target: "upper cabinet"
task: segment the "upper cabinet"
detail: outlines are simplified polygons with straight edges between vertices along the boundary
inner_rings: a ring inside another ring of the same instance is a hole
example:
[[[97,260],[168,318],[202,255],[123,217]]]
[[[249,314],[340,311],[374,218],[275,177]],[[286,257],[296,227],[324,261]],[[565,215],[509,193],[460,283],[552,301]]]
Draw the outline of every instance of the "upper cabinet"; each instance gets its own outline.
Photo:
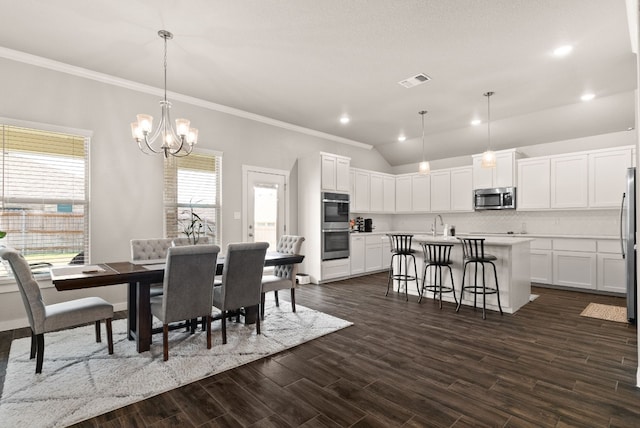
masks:
[[[625,192],[626,169],[633,166],[633,151],[632,147],[625,147],[619,149],[595,151],[589,154],[589,206],[593,208],[615,208],[619,206],[622,192]]]
[[[588,154],[571,155],[555,156],[550,159],[551,184],[550,195],[550,207],[558,209],[581,208],[588,207]]]
[[[473,211],[473,167],[461,167],[459,168],[452,168],[450,172],[451,206],[451,211]]]
[[[352,197],[352,204],[351,211],[358,212],[370,212],[370,173],[366,171],[355,170],[355,183],[354,185],[355,193]]]
[[[411,177],[411,203],[412,207],[411,212],[427,212],[431,211],[431,178],[432,174],[423,175],[421,174],[413,174]]]
[[[432,171],[430,175],[431,201],[431,211],[436,212],[446,212],[451,210],[451,175],[450,170],[440,170],[436,171]]]
[[[529,210],[548,209],[550,206],[550,160],[547,158],[532,158],[528,159],[523,159],[518,161],[518,187],[516,191],[517,197],[517,202],[516,206],[518,210]]]
[[[395,208],[397,213],[408,213],[412,211],[412,175],[406,174],[408,175],[402,175],[396,176],[395,181]]]
[[[501,187],[511,187],[516,186],[517,170],[517,160],[522,156],[515,149],[496,151],[496,168],[484,168],[481,166],[482,154],[472,155],[473,163],[473,189],[479,189]]]
[[[321,187],[323,191],[350,192],[350,158],[327,153],[321,153]]]
[[[351,168],[351,211],[358,213],[391,213],[395,212],[395,178],[393,175],[365,170],[355,168]]]

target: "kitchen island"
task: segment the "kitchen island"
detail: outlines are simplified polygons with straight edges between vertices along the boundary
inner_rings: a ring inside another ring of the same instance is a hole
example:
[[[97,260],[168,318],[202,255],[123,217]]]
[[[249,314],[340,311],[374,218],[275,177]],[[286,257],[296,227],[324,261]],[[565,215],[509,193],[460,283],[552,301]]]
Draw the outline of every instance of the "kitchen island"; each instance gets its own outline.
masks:
[[[489,236],[469,235],[465,237],[485,238],[485,252],[498,257],[494,263],[496,267],[499,285],[501,306],[505,313],[514,313],[530,301],[531,288],[530,273],[530,242],[534,239],[523,237]],[[422,249],[420,243],[424,242],[443,243],[450,243],[454,244],[451,254],[452,266],[456,295],[459,299],[462,282],[463,266],[462,246],[459,240],[454,237],[433,236],[428,234],[414,234],[413,241],[413,247],[416,251],[418,275],[422,278],[424,262]],[[498,311],[497,298],[495,294],[490,295],[488,293],[486,306],[488,310]],[[486,280],[487,286],[494,286],[495,279],[491,268],[487,265]],[[474,295],[466,292],[463,301],[463,305],[473,305]],[[467,267],[467,276],[466,281],[473,281],[474,269],[472,265]],[[408,289],[409,294],[418,295],[415,284],[410,283]],[[443,301],[455,302],[451,293],[447,293],[443,295]],[[447,273],[445,280],[446,268],[442,275],[446,285],[450,280]],[[425,292],[424,297],[433,299],[433,292]],[[478,295],[478,306],[482,308],[482,296]],[[480,266],[478,280],[481,284],[481,268]],[[396,283],[393,288],[397,290]]]

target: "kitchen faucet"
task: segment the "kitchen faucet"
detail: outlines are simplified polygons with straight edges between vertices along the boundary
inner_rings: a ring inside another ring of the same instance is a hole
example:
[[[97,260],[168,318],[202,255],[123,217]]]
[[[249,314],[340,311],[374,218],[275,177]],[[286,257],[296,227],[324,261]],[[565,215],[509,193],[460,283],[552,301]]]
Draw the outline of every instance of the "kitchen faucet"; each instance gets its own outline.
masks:
[[[434,217],[434,218],[431,231],[433,236],[435,237],[437,233],[437,226],[436,221],[439,216],[440,219],[440,225],[443,226],[444,226],[444,224],[442,216],[439,214]]]

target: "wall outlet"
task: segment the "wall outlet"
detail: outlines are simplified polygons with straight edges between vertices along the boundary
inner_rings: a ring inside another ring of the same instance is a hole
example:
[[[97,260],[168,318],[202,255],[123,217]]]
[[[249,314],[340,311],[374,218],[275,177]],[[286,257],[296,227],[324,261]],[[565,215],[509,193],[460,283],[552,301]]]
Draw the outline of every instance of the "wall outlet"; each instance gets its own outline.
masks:
[[[237,211],[233,213],[234,220],[240,220],[241,218],[241,212],[237,212]]]

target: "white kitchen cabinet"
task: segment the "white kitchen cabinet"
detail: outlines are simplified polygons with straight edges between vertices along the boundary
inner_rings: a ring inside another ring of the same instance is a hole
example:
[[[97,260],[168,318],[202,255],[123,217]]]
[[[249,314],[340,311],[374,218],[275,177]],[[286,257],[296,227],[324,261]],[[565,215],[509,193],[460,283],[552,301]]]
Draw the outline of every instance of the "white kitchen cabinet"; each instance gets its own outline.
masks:
[[[321,271],[322,281],[328,280],[348,277],[350,273],[350,258],[345,258],[343,259],[338,259],[334,260],[322,261],[321,266]]]
[[[371,272],[378,271],[382,269],[382,249],[383,247],[381,237],[380,235],[371,235],[365,237],[365,272]]]
[[[584,239],[553,239],[553,283],[557,285],[595,290],[597,286],[596,244],[594,240]]]
[[[550,159],[546,157],[540,158],[522,159],[518,161],[518,168],[517,210],[533,210],[546,209],[550,208]]]
[[[574,155],[555,156],[550,159],[550,167],[551,175],[550,186],[551,208],[559,209],[582,208],[588,208],[588,158],[587,154],[578,154]]]
[[[383,269],[388,269],[391,263],[392,254],[391,251],[391,243],[389,238],[385,235],[383,235],[382,237],[381,235],[382,245],[382,265]]]
[[[357,170],[355,172],[355,194],[353,204],[352,211],[357,212],[370,212],[370,175],[367,171]]]
[[[589,207],[594,208],[618,208],[620,204],[621,196],[625,190],[626,176],[626,169],[633,165],[633,150],[631,146],[622,148],[601,150],[591,152],[588,157],[589,167]]]
[[[397,213],[408,213],[412,211],[412,175],[400,175],[395,178],[395,205]]]
[[[384,175],[383,178],[383,199],[384,197],[383,206],[383,212],[388,213],[395,213],[395,206],[396,196],[395,198],[396,190],[395,177],[391,175]]]
[[[626,293],[626,274],[625,261],[622,257],[619,240],[597,240],[597,290],[604,291],[622,293]]]
[[[350,173],[349,168],[350,162],[350,158],[327,153],[321,153],[321,187],[323,191],[349,192],[350,188]]]
[[[530,243],[531,271],[531,282],[543,284],[553,284],[552,255],[552,239],[536,239]]]
[[[350,260],[350,275],[356,275],[363,274],[365,271],[365,237],[359,234],[352,234],[351,237]]]
[[[441,170],[437,171],[432,171],[430,175],[431,203],[431,212],[447,212],[451,210],[451,174],[449,170]]]
[[[450,171],[450,181],[451,199],[450,204],[451,211],[473,211],[473,167],[463,167],[461,168],[452,168]]]
[[[496,166],[493,168],[484,168],[481,166],[482,154],[472,155],[473,164],[473,189],[481,189],[497,187],[512,187],[516,185],[516,173],[517,167],[516,160],[522,156],[515,149],[496,151]]]
[[[411,175],[411,200],[412,212],[429,212],[431,209],[431,178],[432,174],[425,175],[419,174]]]
[[[370,185],[369,189],[370,203],[370,212],[384,212],[384,203],[385,199],[384,194],[384,177],[380,174],[370,173]]]

